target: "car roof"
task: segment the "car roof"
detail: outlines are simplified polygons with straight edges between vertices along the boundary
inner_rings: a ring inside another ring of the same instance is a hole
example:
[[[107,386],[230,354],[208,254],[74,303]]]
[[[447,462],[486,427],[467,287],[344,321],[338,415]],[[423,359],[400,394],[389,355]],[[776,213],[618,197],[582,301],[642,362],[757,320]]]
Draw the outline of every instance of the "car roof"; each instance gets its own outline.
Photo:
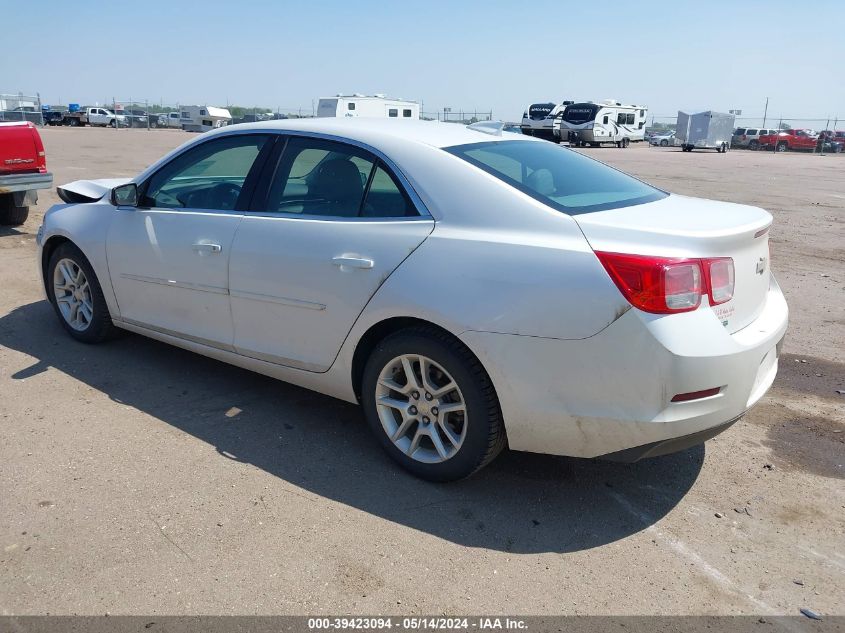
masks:
[[[239,124],[220,128],[219,132],[233,132],[237,130],[263,130],[305,132],[337,136],[376,146],[387,140],[403,140],[420,143],[439,148],[500,140],[530,140],[538,142],[547,142],[522,135],[506,132],[500,136],[470,129],[466,125],[433,121],[371,118],[360,117],[349,118],[324,117],[324,118],[291,119]]]

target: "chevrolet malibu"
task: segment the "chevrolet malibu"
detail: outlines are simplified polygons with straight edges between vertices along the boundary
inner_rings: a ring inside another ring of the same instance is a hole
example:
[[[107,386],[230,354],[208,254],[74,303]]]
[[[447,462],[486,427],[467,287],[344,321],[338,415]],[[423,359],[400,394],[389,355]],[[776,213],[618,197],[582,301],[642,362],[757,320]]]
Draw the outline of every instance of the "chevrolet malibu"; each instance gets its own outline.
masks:
[[[760,208],[671,195],[567,148],[503,131],[493,123],[472,126],[416,121],[314,119],[238,125],[205,134],[183,145],[131,180],[78,181],[58,188],[63,202],[48,211],[38,235],[41,271],[47,295],[66,333],[79,341],[98,344],[125,329],[360,405],[378,441],[393,459],[417,476],[441,482],[466,477],[486,465],[503,449],[630,461],[673,452],[702,442],[729,427],[763,396],[774,380],[788,315],[787,304],[770,270],[768,238],[772,217]]]

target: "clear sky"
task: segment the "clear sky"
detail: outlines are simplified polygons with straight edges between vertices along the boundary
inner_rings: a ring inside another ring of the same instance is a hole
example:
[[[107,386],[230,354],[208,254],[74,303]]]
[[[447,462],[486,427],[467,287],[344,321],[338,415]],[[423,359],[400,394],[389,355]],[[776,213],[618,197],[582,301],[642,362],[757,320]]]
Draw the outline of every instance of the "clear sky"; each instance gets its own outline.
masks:
[[[746,115],[760,115],[769,96],[769,117],[845,117],[845,0],[789,1],[654,1],[532,0],[525,2],[484,1],[324,0],[221,2],[214,0],[131,2],[1,0],[0,92],[41,92],[43,103],[88,103],[121,100],[218,105],[233,104],[310,111],[313,99],[341,92],[379,93],[422,101],[426,110],[493,110],[495,118],[518,120],[529,102],[615,99],[649,106],[653,115],[673,115],[679,109],[742,109]]]

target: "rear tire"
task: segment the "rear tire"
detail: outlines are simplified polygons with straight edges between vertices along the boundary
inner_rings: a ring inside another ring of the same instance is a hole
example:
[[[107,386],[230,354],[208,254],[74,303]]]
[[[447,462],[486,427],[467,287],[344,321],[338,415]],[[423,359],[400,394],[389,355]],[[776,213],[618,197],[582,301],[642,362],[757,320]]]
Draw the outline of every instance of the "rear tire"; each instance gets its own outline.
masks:
[[[81,342],[90,344],[103,342],[118,335],[121,331],[113,325],[103,293],[94,271],[84,254],[72,242],[64,242],[52,253],[45,272],[45,286],[47,295],[62,325],[71,337]]]
[[[438,482],[452,481],[468,477],[492,461],[506,445],[506,436],[499,402],[489,376],[471,351],[453,336],[432,327],[421,326],[401,330],[388,336],[375,347],[367,361],[362,378],[362,401],[367,421],[384,449],[399,465],[420,478]],[[438,410],[448,406],[451,411],[444,413]],[[414,375],[408,378],[407,369]]]
[[[624,148],[628,148],[628,147],[630,143],[630,139],[626,138],[623,138],[621,143],[621,147]]]
[[[7,226],[17,226],[21,225],[28,219],[29,207],[26,206],[20,207],[14,205],[14,196],[11,194],[4,194],[0,196],[0,225]]]
[[[666,139],[660,141],[660,146],[663,147],[667,147],[668,145],[668,140],[664,140]]]

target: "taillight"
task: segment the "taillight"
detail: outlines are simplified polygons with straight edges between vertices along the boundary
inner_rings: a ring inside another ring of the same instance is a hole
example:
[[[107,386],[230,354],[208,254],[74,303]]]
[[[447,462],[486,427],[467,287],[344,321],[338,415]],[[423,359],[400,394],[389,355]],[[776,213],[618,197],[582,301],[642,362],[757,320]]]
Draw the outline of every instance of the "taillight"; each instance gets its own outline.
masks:
[[[709,298],[711,305],[717,305],[731,300],[734,292],[735,280],[734,264],[732,258],[714,258],[712,259],[701,260],[704,266],[706,280],[709,291]]]
[[[708,294],[711,306],[731,300],[734,288],[734,271],[732,258],[694,259],[670,258],[603,252],[596,251],[597,256],[620,291],[633,306],[650,313],[665,314],[684,312],[698,309],[703,294]]]

